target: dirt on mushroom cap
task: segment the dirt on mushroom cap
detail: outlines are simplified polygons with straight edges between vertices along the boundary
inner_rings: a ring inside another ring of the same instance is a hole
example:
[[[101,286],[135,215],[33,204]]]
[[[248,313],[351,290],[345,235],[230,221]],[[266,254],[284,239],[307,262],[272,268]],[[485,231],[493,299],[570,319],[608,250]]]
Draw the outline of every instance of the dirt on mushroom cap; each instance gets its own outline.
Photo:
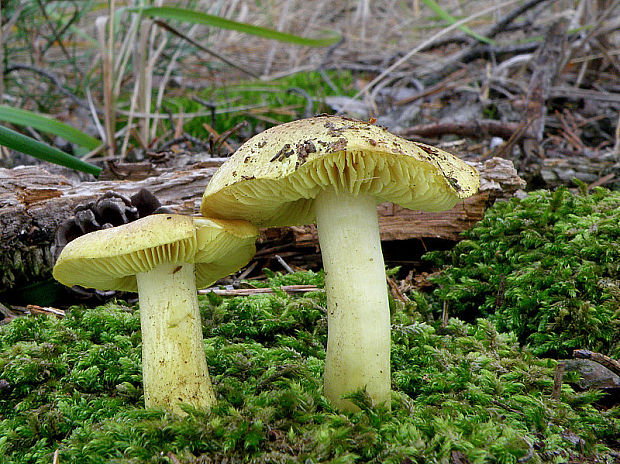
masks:
[[[312,199],[323,189],[330,188],[354,194],[371,192],[380,201],[391,201],[407,208],[434,211],[450,209],[460,200],[476,192],[480,183],[477,171],[456,157],[437,148],[403,139],[374,124],[336,116],[321,116],[283,124],[269,129],[248,140],[216,173],[205,190],[201,210],[204,216],[246,219],[260,226],[290,225],[314,222]]]

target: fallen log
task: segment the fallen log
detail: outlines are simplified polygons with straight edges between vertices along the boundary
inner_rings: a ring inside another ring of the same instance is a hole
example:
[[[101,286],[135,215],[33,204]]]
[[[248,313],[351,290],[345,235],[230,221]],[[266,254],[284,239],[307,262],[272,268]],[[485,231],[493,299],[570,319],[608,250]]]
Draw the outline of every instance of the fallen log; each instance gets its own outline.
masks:
[[[53,244],[56,231],[61,223],[73,216],[76,206],[93,201],[110,190],[129,196],[145,187],[174,212],[184,214],[197,214],[203,192],[210,178],[223,161],[219,159],[198,164],[184,170],[158,171],[158,175],[132,180],[131,176],[122,180],[101,180],[94,182],[84,182],[74,186],[64,176],[51,174],[39,165],[0,170],[0,292],[50,278],[53,265]],[[498,198],[509,197],[526,183],[518,177],[510,161],[495,158],[482,163],[474,163],[481,173],[482,185],[479,193],[456,206],[453,210],[441,213],[427,213],[410,211],[391,204],[379,205],[381,235],[383,240],[398,240],[422,237],[432,237],[457,240],[460,232],[470,227],[483,216],[484,210]],[[318,243],[312,226],[264,230],[258,244],[273,244],[274,238],[285,237],[296,246],[314,246]]]
[[[145,187],[162,202],[178,213],[191,214],[197,211],[196,204],[209,180],[221,163],[217,165],[178,171],[164,172],[159,175],[140,180],[115,180],[87,182],[74,186],[63,176],[51,174],[40,166],[30,166],[11,169],[0,169],[0,275],[0,292],[50,278],[53,265],[53,255],[52,246],[57,228],[64,221],[73,216],[75,207],[93,200],[111,190],[123,194],[130,195]]]

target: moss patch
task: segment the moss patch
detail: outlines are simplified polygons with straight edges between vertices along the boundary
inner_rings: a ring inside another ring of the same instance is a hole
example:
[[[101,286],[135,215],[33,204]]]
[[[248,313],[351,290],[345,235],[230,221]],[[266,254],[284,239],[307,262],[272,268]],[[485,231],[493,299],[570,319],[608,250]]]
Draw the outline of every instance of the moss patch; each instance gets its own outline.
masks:
[[[481,319],[471,324],[454,319],[442,330],[422,320],[415,304],[394,307],[392,337],[393,400],[391,412],[371,405],[362,391],[351,396],[363,410],[355,414],[342,414],[332,408],[321,395],[326,329],[324,294],[319,292],[302,296],[277,294],[227,298],[211,295],[200,299],[204,323],[205,351],[219,402],[210,412],[187,409],[190,414],[182,419],[158,410],[142,408],[139,318],[137,310],[118,303],[91,309],[74,307],[63,320],[50,317],[24,317],[0,328],[0,378],[7,382],[0,392],[0,461],[4,463],[51,463],[54,451],[59,450],[60,462],[99,463],[171,463],[176,458],[184,463],[231,462],[343,462],[419,463],[448,462],[458,455],[472,463],[494,462],[509,463],[532,456],[528,462],[562,462],[596,456],[602,459],[620,432],[619,408],[604,411],[593,408],[600,395],[596,392],[576,393],[565,383],[560,401],[550,399],[555,361],[539,358],[520,348],[515,337],[498,333],[491,322]],[[297,283],[322,284],[322,274],[301,273],[290,276],[272,275],[269,284]]]
[[[570,356],[572,349],[591,349],[620,359],[620,193],[596,187],[591,194],[575,194],[562,187],[554,192],[536,191],[524,198],[496,204],[474,228],[465,234],[466,239],[449,252],[431,252],[425,257],[447,267],[434,280],[439,287],[434,294],[438,311],[444,301],[449,303],[450,313],[470,321],[478,317],[490,317],[501,331],[514,331],[521,343],[529,345],[535,355]]]

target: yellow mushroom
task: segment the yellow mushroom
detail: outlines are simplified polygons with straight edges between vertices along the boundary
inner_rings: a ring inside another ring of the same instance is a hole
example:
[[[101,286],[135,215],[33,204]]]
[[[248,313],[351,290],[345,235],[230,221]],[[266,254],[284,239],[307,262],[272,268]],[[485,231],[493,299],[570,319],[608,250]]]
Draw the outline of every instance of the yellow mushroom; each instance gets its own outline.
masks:
[[[452,208],[461,200],[475,193],[479,186],[479,176],[476,170],[451,154],[431,146],[403,139],[373,124],[335,116],[319,116],[276,126],[251,138],[217,171],[206,188],[201,207],[202,214],[211,217],[248,220],[261,227],[317,223],[325,275],[328,310],[328,337],[325,367],[324,394],[335,404],[346,409],[355,409],[351,403],[342,399],[343,395],[364,387],[377,404],[390,399],[390,327],[388,301],[376,206],[378,202],[390,201],[413,210],[440,211]]]
[[[186,403],[196,407],[210,407],[216,402],[204,354],[202,331],[196,289],[205,287],[245,265],[254,254],[257,230],[252,224],[238,220],[215,220],[172,214],[155,214],[120,226],[96,231],[79,237],[67,244],[60,255],[53,270],[55,279],[68,286],[76,285],[103,290],[138,291],[142,334],[142,363],[145,406],[163,407],[181,414],[180,403]]]

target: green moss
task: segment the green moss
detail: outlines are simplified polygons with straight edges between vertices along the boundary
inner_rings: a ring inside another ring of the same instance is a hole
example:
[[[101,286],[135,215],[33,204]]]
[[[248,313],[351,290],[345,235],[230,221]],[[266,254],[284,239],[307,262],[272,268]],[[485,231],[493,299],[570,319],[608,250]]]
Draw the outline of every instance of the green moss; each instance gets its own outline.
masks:
[[[528,344],[535,354],[567,356],[574,348],[589,349],[620,358],[620,193],[597,188],[589,195],[571,193],[563,187],[554,193],[546,191],[533,192],[525,198],[496,204],[474,228],[465,234],[466,239],[449,252],[431,252],[425,257],[448,267],[435,279],[439,287],[434,293],[438,309],[444,301],[449,303],[450,312],[471,321],[478,317],[490,317],[502,331],[513,331],[521,343]]]
[[[112,416],[119,411],[142,403],[139,395],[124,395],[120,388],[123,384],[141,392],[141,377],[139,319],[129,307],[113,304],[93,309],[73,308],[65,319],[59,320],[53,317],[25,317],[16,319],[0,329],[0,378],[7,382],[8,387],[0,392],[0,462],[49,462],[49,455],[56,442],[66,438],[73,430]]]
[[[394,307],[392,335],[393,411],[372,407],[363,391],[350,395],[362,410],[357,414],[342,414],[332,408],[321,395],[326,336],[325,297],[321,291],[296,297],[281,293],[248,297],[222,298],[211,295],[200,298],[205,338],[205,352],[219,403],[210,412],[189,409],[185,418],[142,407],[139,318],[136,310],[117,303],[92,309],[72,308],[64,320],[51,317],[24,317],[0,328],[0,377],[11,386],[0,391],[0,462],[8,464],[50,463],[56,449],[61,462],[98,463],[174,463],[168,452],[184,463],[225,462],[275,463],[280,462],[403,463],[449,462],[457,451],[473,463],[515,463],[533,448],[534,456],[529,462],[561,462],[586,456],[603,458],[620,431],[619,409],[598,410],[593,407],[599,396],[591,393],[577,394],[565,383],[560,401],[550,399],[555,361],[539,358],[520,348],[514,336],[498,333],[493,323],[480,319],[471,324],[453,318],[441,332],[421,319],[416,305]],[[322,274],[301,273],[293,275],[272,274],[266,285],[277,286],[281,282],[321,283]],[[584,441],[579,446],[570,442],[575,436]]]

